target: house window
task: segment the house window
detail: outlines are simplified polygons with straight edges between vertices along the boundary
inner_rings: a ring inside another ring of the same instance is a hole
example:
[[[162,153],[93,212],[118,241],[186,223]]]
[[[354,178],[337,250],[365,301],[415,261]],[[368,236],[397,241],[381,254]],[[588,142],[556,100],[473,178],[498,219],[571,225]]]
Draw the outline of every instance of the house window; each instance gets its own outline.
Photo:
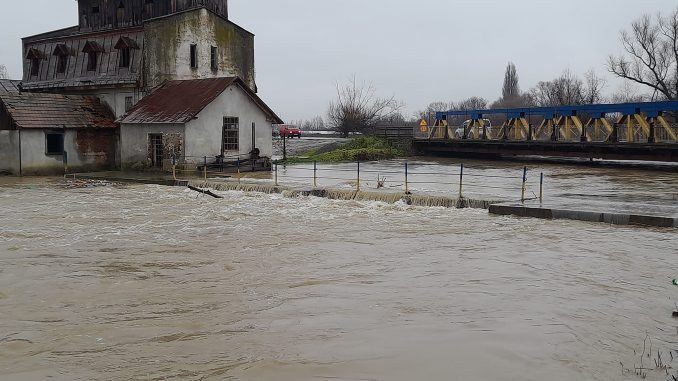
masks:
[[[57,59],[57,73],[58,73],[62,74],[66,72],[66,70],[68,62],[68,56],[66,55],[59,55]]]
[[[190,62],[191,68],[195,69],[198,68],[197,48],[197,45],[193,44],[190,47]]]
[[[128,68],[130,67],[131,55],[131,51],[129,47],[124,47],[120,49],[120,61],[119,66],[122,68]]]
[[[64,149],[64,136],[63,132],[45,132],[46,146],[46,155],[63,155]]]
[[[40,59],[38,58],[31,58],[30,61],[30,72],[31,76],[38,76],[40,67]]]
[[[129,96],[125,97],[125,112],[129,111],[132,108],[133,104],[133,98],[132,96]]]
[[[224,117],[223,130],[223,150],[222,154],[229,151],[239,151],[239,118],[235,117]]]
[[[218,69],[218,55],[217,48],[213,46],[211,48],[211,68],[213,71],[217,71]]]

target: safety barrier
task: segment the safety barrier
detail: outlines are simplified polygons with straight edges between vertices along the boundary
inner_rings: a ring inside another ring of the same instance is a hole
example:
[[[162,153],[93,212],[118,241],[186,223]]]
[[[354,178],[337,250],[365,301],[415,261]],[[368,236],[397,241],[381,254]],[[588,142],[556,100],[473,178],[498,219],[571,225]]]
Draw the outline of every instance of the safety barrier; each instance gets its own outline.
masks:
[[[515,199],[522,202],[534,199],[544,200],[544,173],[539,173],[538,177],[531,178],[528,168],[524,167],[514,173],[500,174],[487,174],[479,170],[470,169],[463,164],[459,165],[458,170],[449,172],[433,171],[418,171],[413,169],[411,164],[404,162],[400,170],[392,168],[384,169],[374,168],[379,164],[355,162],[350,164],[353,168],[333,165],[322,167],[316,162],[300,165],[288,166],[275,162],[273,166],[273,182],[275,186],[293,184],[310,186],[317,188],[324,186],[349,185],[356,193],[365,190],[364,184],[372,182],[367,178],[376,176],[376,186],[371,187],[385,191],[402,192],[409,196],[416,186],[434,185],[440,187],[436,192],[451,193],[460,199],[464,199],[470,194],[481,193],[489,191],[498,192],[511,198],[515,195]],[[390,181],[386,176],[398,179]],[[242,181],[239,175],[237,181]],[[532,192],[531,197],[527,192]]]
[[[170,159],[163,162],[163,169],[172,173],[175,180],[183,176],[195,177],[198,174],[206,180],[209,177],[231,177],[233,173],[237,173],[238,180],[243,172],[259,170],[270,170],[272,165],[269,158],[252,159],[252,154],[245,154],[214,156],[182,156],[171,154]]]

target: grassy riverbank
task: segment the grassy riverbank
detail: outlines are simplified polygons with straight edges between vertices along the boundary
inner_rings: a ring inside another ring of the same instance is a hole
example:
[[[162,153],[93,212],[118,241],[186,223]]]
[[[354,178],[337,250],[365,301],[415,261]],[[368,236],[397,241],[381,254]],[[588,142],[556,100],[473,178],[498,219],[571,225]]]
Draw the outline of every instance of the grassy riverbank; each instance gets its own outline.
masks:
[[[339,162],[364,161],[371,161],[392,159],[408,155],[408,151],[391,145],[382,139],[371,137],[358,137],[345,144],[332,145],[325,147],[310,150],[296,156],[288,158],[288,163],[319,162],[328,162],[332,163]]]

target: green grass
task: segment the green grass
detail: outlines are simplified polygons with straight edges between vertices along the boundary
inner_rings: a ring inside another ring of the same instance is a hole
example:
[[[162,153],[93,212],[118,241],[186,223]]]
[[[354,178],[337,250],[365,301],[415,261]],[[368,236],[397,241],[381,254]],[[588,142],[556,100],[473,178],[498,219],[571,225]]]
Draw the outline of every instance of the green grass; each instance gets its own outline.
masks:
[[[405,150],[389,145],[385,140],[372,137],[359,137],[335,149],[328,152],[319,152],[321,149],[310,150],[299,156],[293,157],[288,159],[289,163],[313,162],[313,161],[330,163],[362,161],[374,161],[391,159],[408,155]]]

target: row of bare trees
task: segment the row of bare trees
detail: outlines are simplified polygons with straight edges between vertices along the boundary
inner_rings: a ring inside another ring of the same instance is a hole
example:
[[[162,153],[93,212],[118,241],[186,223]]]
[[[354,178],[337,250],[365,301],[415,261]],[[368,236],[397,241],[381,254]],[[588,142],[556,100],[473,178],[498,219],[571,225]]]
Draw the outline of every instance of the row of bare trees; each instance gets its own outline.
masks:
[[[492,104],[482,97],[473,97],[457,102],[433,102],[425,109],[414,114],[416,118],[425,118],[437,111],[495,108],[506,108],[532,106],[551,106],[601,103],[607,101],[618,103],[654,100],[678,100],[678,6],[669,15],[643,16],[631,24],[630,30],[621,32],[621,43],[625,53],[617,56],[613,55],[608,58],[607,68],[610,73],[625,80],[624,85],[609,97],[605,97],[606,80],[592,69],[581,76],[567,69],[553,80],[539,82],[526,92],[521,91],[517,68],[513,63],[509,63],[506,70],[501,97]],[[357,83],[355,78],[344,85],[337,85],[337,98],[330,105],[328,113],[328,125],[346,135],[352,132],[363,131],[383,121],[405,121],[400,111],[404,105],[393,97],[385,98],[376,97],[374,86]],[[638,90],[638,86],[650,92]]]

